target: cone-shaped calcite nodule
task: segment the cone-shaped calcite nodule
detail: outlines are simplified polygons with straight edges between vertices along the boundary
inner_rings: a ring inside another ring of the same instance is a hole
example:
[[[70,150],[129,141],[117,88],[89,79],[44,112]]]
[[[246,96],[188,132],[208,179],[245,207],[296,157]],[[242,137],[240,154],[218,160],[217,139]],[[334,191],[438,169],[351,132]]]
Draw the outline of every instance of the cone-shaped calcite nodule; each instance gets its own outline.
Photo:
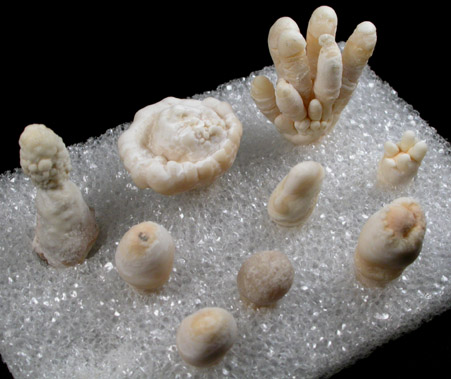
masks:
[[[180,355],[184,361],[191,365],[199,367],[204,367],[211,366],[218,363],[232,346],[237,337],[237,326],[234,318],[231,313],[222,308],[214,307],[208,307],[199,310],[185,318],[181,323],[178,329],[176,339],[177,347]]]
[[[414,199],[403,197],[395,200],[371,216],[363,227],[359,237],[355,255],[355,270],[357,279],[366,287],[381,287],[400,276],[404,269],[417,258],[421,250],[426,228],[425,216],[420,206]]]
[[[94,210],[89,207],[84,200],[80,190],[69,178],[71,164],[68,151],[62,139],[49,128],[41,124],[31,124],[25,128],[19,139],[20,151],[20,164],[25,174],[30,177],[37,190],[35,202],[37,217],[36,229],[32,247],[39,257],[54,267],[67,267],[82,263],[90,251],[98,236],[99,229],[95,219]]]
[[[270,306],[274,304],[288,292],[293,282],[294,276],[294,269],[290,261],[286,255],[279,251],[272,250],[258,252],[249,257],[242,265],[238,274],[237,279],[238,289],[243,299],[258,307],[263,306]]]
[[[140,292],[149,292],[157,289],[168,281],[173,265],[175,245],[171,236],[167,230],[162,226],[152,222],[144,222],[134,226],[127,231],[122,238],[118,246],[115,257],[116,266],[119,274],[127,283]]]

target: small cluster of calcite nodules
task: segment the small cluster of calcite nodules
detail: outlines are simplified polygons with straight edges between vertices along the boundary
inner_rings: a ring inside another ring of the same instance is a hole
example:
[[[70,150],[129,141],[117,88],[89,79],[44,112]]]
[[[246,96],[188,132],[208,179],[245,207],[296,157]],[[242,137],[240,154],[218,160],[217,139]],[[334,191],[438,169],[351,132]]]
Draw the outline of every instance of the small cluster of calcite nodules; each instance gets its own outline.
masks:
[[[166,283],[170,276],[173,266],[175,247],[174,241],[168,231],[162,226],[153,222],[148,221],[133,226],[125,233],[118,245],[115,256],[116,267],[120,276],[125,281],[138,291],[144,293],[156,290]]]
[[[183,99],[168,97],[155,104],[147,106],[137,112],[131,125],[121,136],[118,141],[119,154],[134,183],[140,188],[151,188],[157,192],[167,195],[172,195],[210,184],[231,167],[238,151],[242,134],[242,125],[229,104],[210,97],[203,100]]]
[[[309,21],[306,41],[302,35],[296,22],[288,17],[279,18],[269,31],[268,42],[269,50],[274,63],[278,79],[275,88],[270,80],[264,76],[257,76],[252,83],[251,95],[260,111],[273,123],[284,137],[295,144],[309,144],[319,139],[333,129],[342,111],[349,101],[358,83],[359,78],[373,52],[377,39],[375,26],[369,21],[360,23],[347,41],[342,53],[335,40],[337,17],[335,11],[327,6],[321,6],[314,11]]]
[[[20,151],[20,163],[24,173],[30,177],[37,190],[36,197],[37,223],[33,244],[33,248],[38,255],[52,266],[57,267],[71,266],[83,262],[97,238],[99,232],[93,210],[87,206],[79,190],[69,178],[71,166],[69,155],[65,145],[61,138],[50,129],[41,124],[32,124],[25,128],[19,139]]]
[[[413,131],[407,130],[403,135],[400,141],[396,144],[388,140],[384,146],[384,154],[378,165],[377,179],[380,185],[387,188],[405,185],[411,182],[416,175],[423,159],[427,152],[427,145],[425,141],[421,141],[417,139]]]
[[[323,180],[324,176],[324,170],[321,164],[313,161],[306,161],[295,165],[277,186],[271,195],[268,204],[268,212],[271,219],[278,224],[284,226],[295,226],[303,224],[308,218],[315,208]]]
[[[199,367],[207,367],[218,363],[232,346],[236,339],[238,334],[236,322],[232,314],[224,309],[217,307],[206,307],[186,317],[181,323],[177,331],[176,341],[179,354],[187,364]]]
[[[411,198],[402,197],[395,200],[372,215],[364,225],[360,234],[354,257],[356,277],[366,287],[382,287],[401,275],[405,268],[417,258],[421,250],[426,229],[426,222],[424,213],[417,201]]]

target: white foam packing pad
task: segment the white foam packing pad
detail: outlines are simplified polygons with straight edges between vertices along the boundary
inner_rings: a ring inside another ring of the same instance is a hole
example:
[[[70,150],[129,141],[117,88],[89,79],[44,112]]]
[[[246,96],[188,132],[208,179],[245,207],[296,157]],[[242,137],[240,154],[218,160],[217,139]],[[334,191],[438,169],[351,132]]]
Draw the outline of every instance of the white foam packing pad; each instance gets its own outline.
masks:
[[[208,188],[170,197],[135,188],[118,155],[117,138],[128,125],[115,126],[100,137],[69,148],[73,167],[71,178],[81,189],[87,203],[94,207],[101,231],[90,258],[79,266],[60,270],[48,267],[31,250],[35,221],[35,188],[20,170],[0,176],[1,245],[0,250],[0,320],[1,354],[16,378],[77,378],[204,377],[229,376],[238,378],[307,377],[327,376],[367,354],[377,346],[416,327],[423,321],[445,310],[451,304],[450,201],[451,154],[449,144],[368,67],[365,71],[355,94],[332,133],[317,144],[297,147],[287,142],[257,110],[249,94],[250,83],[256,74],[264,74],[275,80],[273,66],[246,77],[234,80],[196,98],[211,96],[230,102],[243,124],[243,138],[235,163],[229,171]],[[371,214],[401,195],[417,198],[425,210],[428,226],[421,255],[404,273],[401,278],[384,289],[364,289],[355,282],[353,271],[353,254],[361,228]],[[137,294],[119,277],[114,264],[115,249],[123,234],[133,225],[146,220],[160,223],[170,231],[177,246],[174,270],[169,282],[157,293],[147,296]],[[185,316],[205,306],[218,306],[229,310],[236,319],[239,331],[238,340],[220,364],[210,369],[195,369],[184,364],[175,347],[176,328]],[[317,207],[306,224],[300,228],[285,228],[272,223],[268,217],[266,207],[271,192],[293,165],[305,160],[316,160],[324,166],[326,174]],[[290,292],[273,308],[256,310],[248,308],[240,300],[236,283],[236,275],[243,261],[253,253],[264,249],[279,249],[287,254],[295,267],[295,280]],[[429,149],[414,183],[403,190],[382,192],[375,186],[376,170],[386,140],[398,141],[406,129],[414,130],[419,138],[426,140]]]

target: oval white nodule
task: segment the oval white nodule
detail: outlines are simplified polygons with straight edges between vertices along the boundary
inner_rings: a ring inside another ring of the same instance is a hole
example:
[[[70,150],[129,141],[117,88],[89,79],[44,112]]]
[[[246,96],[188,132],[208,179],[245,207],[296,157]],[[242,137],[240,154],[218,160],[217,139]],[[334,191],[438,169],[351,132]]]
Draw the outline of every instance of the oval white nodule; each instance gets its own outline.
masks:
[[[120,242],[116,251],[115,258],[116,265],[119,275],[134,288],[141,292],[147,292],[156,290],[167,282],[171,273],[174,259],[175,245],[171,236],[167,230],[162,226],[148,221],[136,225],[132,227],[125,233]]]
[[[178,351],[183,360],[189,364],[198,367],[206,367],[214,365],[218,363],[232,346],[236,340],[238,332],[235,320],[231,313],[222,308],[214,307],[206,307],[186,317],[181,323],[178,329],[176,339]]]
[[[366,287],[382,287],[401,275],[405,268],[417,258],[421,250],[426,228],[425,215],[418,202],[411,198],[402,197],[395,200],[378,211],[370,217],[363,227],[359,237],[354,257],[356,279]]]

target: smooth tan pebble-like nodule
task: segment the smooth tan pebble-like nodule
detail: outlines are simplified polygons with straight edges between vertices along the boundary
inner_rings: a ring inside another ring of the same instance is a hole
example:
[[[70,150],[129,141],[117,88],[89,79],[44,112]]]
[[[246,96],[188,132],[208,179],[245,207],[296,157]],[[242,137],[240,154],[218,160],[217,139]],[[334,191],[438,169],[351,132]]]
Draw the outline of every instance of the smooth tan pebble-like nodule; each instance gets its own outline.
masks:
[[[290,261],[286,255],[279,251],[271,250],[258,252],[249,257],[242,265],[239,271],[237,278],[238,289],[243,299],[257,306],[269,306],[274,304],[288,292],[292,285],[294,277],[294,269]]]
[[[236,340],[238,332],[236,323],[232,314],[224,309],[216,307],[206,307],[186,317],[181,323],[177,332],[176,340],[178,351],[183,360],[189,364],[194,366],[201,367],[211,366],[218,363],[230,349]]]
[[[360,234],[354,258],[356,277],[365,287],[382,287],[401,275],[405,268],[417,258],[421,250],[426,229],[426,222],[424,213],[417,201],[411,198],[402,197],[395,200],[372,215],[364,225]]]
[[[115,257],[116,267],[120,276],[133,287],[141,292],[146,292],[156,290],[168,281],[173,267],[175,245],[171,236],[167,230],[161,225],[151,222],[143,222],[132,227],[125,233],[120,242],[116,251]]]

